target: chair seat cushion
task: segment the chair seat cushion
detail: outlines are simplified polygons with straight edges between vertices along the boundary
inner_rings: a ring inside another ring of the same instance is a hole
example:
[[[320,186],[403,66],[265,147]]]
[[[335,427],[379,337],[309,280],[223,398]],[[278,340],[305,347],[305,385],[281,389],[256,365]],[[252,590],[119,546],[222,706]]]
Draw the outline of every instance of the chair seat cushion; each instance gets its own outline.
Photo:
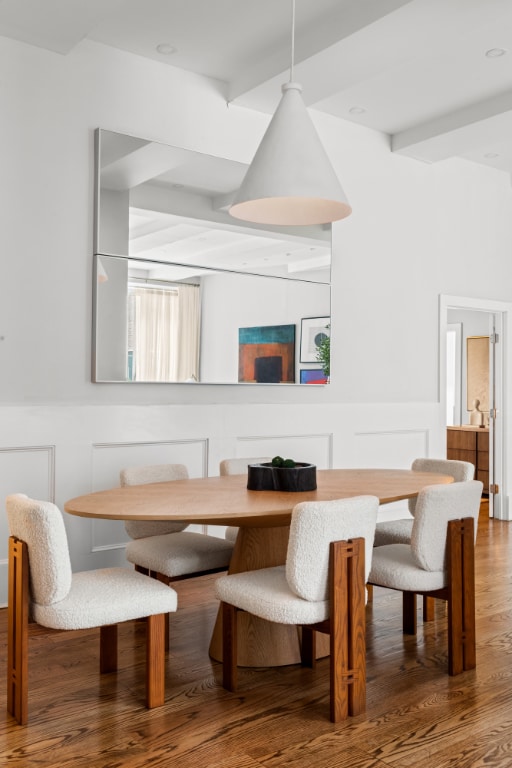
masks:
[[[329,601],[312,602],[299,597],[291,591],[286,578],[285,565],[223,576],[217,579],[215,587],[217,597],[222,600],[261,618],[277,623],[286,624],[312,624],[326,619],[329,615]]]
[[[158,572],[171,578],[212,569],[228,567],[233,549],[233,542],[213,536],[186,531],[134,540],[126,545],[126,556],[129,562]]]
[[[162,613],[175,612],[177,607],[177,594],[174,589],[156,580],[127,568],[106,568],[73,574],[71,588],[67,596],[59,602],[45,606],[32,603],[31,610],[34,620],[44,626],[57,629],[82,629],[107,625]]]
[[[390,544],[397,543],[409,544],[411,540],[412,529],[414,520],[412,518],[387,521],[382,522],[377,524],[375,532],[374,547],[378,547]]]
[[[373,549],[372,564],[368,580],[372,584],[398,590],[405,591],[419,592],[440,589],[446,585],[446,576],[444,571],[426,571],[417,566],[413,558],[410,545],[406,544],[390,544]]]

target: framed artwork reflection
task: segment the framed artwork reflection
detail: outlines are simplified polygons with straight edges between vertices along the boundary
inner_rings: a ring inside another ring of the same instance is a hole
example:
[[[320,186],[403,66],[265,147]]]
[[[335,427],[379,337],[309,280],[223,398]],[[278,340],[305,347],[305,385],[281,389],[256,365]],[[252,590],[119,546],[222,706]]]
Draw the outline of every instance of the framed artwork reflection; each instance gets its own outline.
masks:
[[[328,382],[327,377],[322,369],[300,369],[300,384],[327,384]]]
[[[319,345],[327,338],[330,337],[330,317],[316,317],[312,318],[302,318],[301,323],[300,358],[300,363],[318,363],[317,353]]]
[[[295,383],[295,325],[262,326],[239,328],[239,369],[238,382],[273,383]]]

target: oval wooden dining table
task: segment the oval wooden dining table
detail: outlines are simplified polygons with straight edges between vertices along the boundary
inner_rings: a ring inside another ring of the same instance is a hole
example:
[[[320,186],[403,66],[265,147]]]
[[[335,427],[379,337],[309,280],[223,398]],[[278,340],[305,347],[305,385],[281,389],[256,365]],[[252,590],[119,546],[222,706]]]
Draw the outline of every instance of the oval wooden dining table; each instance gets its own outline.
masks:
[[[285,562],[291,514],[295,505],[303,501],[323,501],[362,495],[374,495],[383,504],[416,497],[422,488],[428,485],[452,483],[454,478],[446,475],[391,469],[332,469],[317,471],[317,490],[308,492],[253,491],[246,488],[247,476],[241,475],[201,478],[114,488],[77,497],[66,502],[63,509],[70,514],[83,517],[122,520],[173,520],[186,521],[190,524],[237,526],[239,530],[229,568],[230,573],[280,565]],[[238,664],[251,667],[278,666],[300,662],[300,634],[297,627],[274,624],[242,612],[239,617]],[[210,655],[217,660],[222,660],[222,630],[219,612],[210,643]],[[318,651],[325,656],[327,645]]]

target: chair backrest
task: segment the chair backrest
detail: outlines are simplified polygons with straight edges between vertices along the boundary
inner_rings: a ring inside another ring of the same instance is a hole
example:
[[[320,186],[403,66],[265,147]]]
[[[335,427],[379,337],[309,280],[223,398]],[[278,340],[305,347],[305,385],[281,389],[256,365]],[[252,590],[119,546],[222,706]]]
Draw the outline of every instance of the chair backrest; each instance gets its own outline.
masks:
[[[220,476],[233,475],[238,475],[247,474],[248,464],[257,464],[271,462],[271,458],[267,457],[258,457],[254,458],[235,458],[225,459],[220,462]]]
[[[477,530],[483,483],[479,481],[472,481],[443,485],[428,486],[423,489],[418,496],[411,537],[411,549],[413,558],[417,566],[427,571],[441,571],[445,570],[447,529],[449,520],[471,517],[474,519],[475,539]]]
[[[361,537],[365,538],[365,580],[370,570],[379,500],[376,496],[360,496],[345,499],[320,502],[301,502],[295,506],[292,515],[286,565],[286,576],[290,589],[298,596],[309,601],[322,601],[328,599],[329,549],[330,542],[345,540]]]
[[[156,465],[137,466],[123,469],[120,473],[121,486],[143,485],[151,483],[166,482],[189,478],[187,467],[181,464],[161,464]],[[179,532],[185,529],[189,523],[166,521],[137,521],[125,521],[125,530],[132,539],[136,539]]]
[[[51,502],[34,500],[21,493],[7,496],[6,505],[10,534],[25,542],[28,548],[30,577],[30,590],[32,599],[39,605],[50,605],[64,599],[70,591],[72,576],[67,537],[62,515],[59,509]]]
[[[448,475],[453,477],[456,483],[471,481],[474,479],[475,468],[473,464],[469,462],[454,460],[423,458],[417,458],[412,462],[411,469],[418,472],[429,472]],[[409,510],[414,517],[417,498],[408,500]]]

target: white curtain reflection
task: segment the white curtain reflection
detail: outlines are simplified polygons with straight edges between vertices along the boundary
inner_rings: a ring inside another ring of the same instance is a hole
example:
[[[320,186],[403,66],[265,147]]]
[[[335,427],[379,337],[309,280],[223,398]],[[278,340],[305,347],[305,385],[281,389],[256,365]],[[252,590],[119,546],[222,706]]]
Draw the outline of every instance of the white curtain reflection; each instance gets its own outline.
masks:
[[[200,301],[199,286],[187,284],[164,287],[150,285],[131,287],[130,292],[132,297],[130,317],[129,346],[133,350],[132,373],[131,378],[137,381],[160,382],[198,380],[200,312]]]

